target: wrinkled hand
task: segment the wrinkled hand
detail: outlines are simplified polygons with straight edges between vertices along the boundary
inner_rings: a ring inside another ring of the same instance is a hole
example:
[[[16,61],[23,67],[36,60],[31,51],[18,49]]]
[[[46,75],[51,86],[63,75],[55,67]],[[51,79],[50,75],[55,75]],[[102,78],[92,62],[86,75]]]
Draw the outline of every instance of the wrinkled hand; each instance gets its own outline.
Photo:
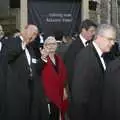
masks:
[[[42,61],[43,60],[47,60],[47,56],[49,55],[49,50],[46,48],[41,49],[43,48],[38,49],[40,50],[41,56]]]
[[[66,100],[68,98],[68,94],[67,93],[66,88],[64,88],[63,100]]]

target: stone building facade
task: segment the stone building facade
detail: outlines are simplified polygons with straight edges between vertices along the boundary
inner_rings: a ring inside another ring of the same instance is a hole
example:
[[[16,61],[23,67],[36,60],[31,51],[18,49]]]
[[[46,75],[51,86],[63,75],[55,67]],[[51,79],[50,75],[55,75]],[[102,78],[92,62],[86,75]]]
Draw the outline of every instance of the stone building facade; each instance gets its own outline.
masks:
[[[117,27],[118,31],[118,39],[120,35],[120,0],[80,0],[82,5],[81,6],[81,21],[87,18],[88,18],[96,22],[97,23],[110,23]],[[0,16],[0,24],[2,24],[6,26],[7,26],[7,23],[10,27],[10,25],[14,26],[19,29],[20,29],[20,30],[24,28],[24,27],[27,23],[27,4],[28,0],[20,0],[20,4],[21,8],[11,9],[9,7],[9,12],[7,13],[9,13],[7,17],[3,17],[1,18]],[[92,9],[91,11],[90,6],[90,1],[94,1],[92,2],[96,4],[96,9]],[[22,17],[23,16],[25,17]]]
[[[89,18],[93,20],[93,21],[97,21],[97,23],[109,23],[114,25],[117,29],[118,34],[117,35],[117,40],[119,40],[120,38],[120,0],[93,0],[91,1],[96,1],[97,3],[96,10],[90,10],[89,8]],[[92,0],[88,0],[90,1]]]

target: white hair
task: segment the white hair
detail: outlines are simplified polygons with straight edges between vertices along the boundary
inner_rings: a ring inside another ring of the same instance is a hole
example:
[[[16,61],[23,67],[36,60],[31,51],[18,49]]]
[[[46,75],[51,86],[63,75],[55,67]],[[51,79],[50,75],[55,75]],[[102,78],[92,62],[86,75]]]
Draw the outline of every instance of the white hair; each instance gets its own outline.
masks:
[[[48,43],[50,41],[55,41],[56,43],[56,40],[54,36],[50,36],[46,38],[44,44]]]
[[[99,35],[104,35],[106,33],[104,32],[109,30],[115,32],[116,32],[116,28],[113,26],[109,24],[100,24],[97,28],[96,32],[96,36]]]

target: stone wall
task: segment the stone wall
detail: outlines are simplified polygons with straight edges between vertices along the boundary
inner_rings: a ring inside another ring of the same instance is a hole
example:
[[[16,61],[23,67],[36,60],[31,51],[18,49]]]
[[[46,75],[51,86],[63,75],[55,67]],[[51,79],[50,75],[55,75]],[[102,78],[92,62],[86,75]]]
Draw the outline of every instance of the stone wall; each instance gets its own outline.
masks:
[[[109,19],[109,15],[107,14],[109,14],[108,9],[108,0],[101,0],[100,6],[101,12],[101,23],[108,23]]]
[[[89,10],[89,18],[94,21],[97,21],[97,23],[110,23],[114,25],[117,29],[117,40],[120,40],[120,25],[117,23],[120,23],[120,21],[118,21],[118,16],[120,16],[120,15],[117,14],[120,13],[119,11],[118,13],[118,4],[117,6],[118,1],[120,1],[120,0],[100,0],[96,0],[98,3],[96,11],[93,11]]]

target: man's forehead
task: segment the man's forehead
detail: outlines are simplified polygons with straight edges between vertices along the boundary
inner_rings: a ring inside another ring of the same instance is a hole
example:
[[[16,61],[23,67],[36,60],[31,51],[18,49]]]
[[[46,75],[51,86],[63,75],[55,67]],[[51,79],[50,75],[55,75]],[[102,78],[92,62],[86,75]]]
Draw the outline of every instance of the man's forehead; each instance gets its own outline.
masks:
[[[95,30],[96,28],[97,27],[91,26],[90,26],[88,30]]]

